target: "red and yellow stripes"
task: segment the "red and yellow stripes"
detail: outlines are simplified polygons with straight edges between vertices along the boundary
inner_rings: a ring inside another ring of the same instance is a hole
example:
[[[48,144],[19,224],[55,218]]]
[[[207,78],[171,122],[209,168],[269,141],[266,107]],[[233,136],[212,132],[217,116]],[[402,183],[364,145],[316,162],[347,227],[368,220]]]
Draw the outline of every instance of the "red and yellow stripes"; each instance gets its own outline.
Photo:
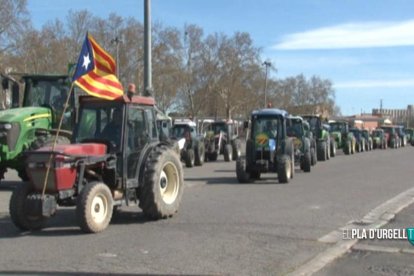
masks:
[[[93,53],[93,59],[90,61],[94,62],[95,66],[93,70],[77,79],[75,83],[84,90],[93,96],[102,98],[112,100],[121,96],[124,94],[122,85],[119,81],[115,74],[116,68],[115,60],[101,47],[97,43],[91,35],[88,35],[88,39],[92,47]]]

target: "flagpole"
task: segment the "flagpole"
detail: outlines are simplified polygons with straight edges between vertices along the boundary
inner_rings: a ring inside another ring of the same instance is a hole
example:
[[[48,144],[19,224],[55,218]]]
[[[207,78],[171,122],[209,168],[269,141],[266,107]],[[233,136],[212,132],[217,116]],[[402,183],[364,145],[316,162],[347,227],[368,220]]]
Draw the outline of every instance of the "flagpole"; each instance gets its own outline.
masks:
[[[74,82],[72,82],[71,85],[65,104],[63,108],[62,116],[61,116],[56,134],[53,143],[51,153],[46,168],[46,173],[43,186],[42,194],[41,198],[44,199],[44,197],[46,190],[47,182],[53,157],[53,153],[55,149],[57,141],[57,139],[60,133],[63,121],[64,115],[65,114],[68,107],[71,96],[74,89]]]

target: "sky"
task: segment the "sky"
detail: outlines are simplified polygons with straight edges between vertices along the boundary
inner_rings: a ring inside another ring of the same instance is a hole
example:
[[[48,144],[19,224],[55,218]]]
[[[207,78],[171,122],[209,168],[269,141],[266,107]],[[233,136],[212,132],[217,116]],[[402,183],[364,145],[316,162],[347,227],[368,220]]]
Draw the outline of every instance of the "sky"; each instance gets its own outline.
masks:
[[[218,32],[233,35],[236,31],[249,32],[256,47],[262,48],[262,60],[270,61],[277,70],[271,72],[273,78],[284,78],[301,74],[308,78],[315,75],[332,81],[336,96],[336,104],[340,107],[342,114],[347,115],[372,112],[372,108],[379,108],[381,100],[383,108],[392,108],[405,109],[410,104],[414,104],[414,0],[346,0],[342,1],[330,0],[151,0],[151,20],[169,26],[183,28],[185,24],[195,24],[203,28],[206,34]],[[126,17],[133,17],[143,23],[143,0],[28,0],[28,8],[35,28],[40,29],[46,23],[57,18],[64,20],[70,10],[86,10],[104,19],[111,13]]]

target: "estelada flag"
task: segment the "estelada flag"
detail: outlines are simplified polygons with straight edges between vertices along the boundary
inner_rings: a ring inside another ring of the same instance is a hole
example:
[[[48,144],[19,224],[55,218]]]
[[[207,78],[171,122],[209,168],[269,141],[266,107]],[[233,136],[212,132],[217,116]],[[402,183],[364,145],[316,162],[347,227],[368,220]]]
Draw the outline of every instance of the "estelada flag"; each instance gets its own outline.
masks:
[[[116,69],[116,65],[114,59],[101,47],[97,43],[91,35],[87,34],[83,44],[74,75],[72,81],[89,94],[96,97],[112,100],[123,95],[123,88],[115,73]]]

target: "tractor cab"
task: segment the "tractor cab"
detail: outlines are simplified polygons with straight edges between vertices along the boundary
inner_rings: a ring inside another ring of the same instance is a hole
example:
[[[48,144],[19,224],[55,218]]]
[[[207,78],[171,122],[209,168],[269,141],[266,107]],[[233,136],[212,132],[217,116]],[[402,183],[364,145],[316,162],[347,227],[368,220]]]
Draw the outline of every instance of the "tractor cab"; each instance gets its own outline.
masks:
[[[139,157],[144,148],[159,141],[157,122],[152,98],[139,97],[135,97],[130,101],[126,98],[121,97],[117,100],[112,101],[108,101],[93,97],[85,96],[80,99],[79,122],[76,126],[72,141],[74,143],[89,143],[93,142],[106,144],[107,148],[107,153],[115,155],[117,159],[117,176],[124,176],[121,182],[137,181],[138,172],[137,165],[139,161]]]

